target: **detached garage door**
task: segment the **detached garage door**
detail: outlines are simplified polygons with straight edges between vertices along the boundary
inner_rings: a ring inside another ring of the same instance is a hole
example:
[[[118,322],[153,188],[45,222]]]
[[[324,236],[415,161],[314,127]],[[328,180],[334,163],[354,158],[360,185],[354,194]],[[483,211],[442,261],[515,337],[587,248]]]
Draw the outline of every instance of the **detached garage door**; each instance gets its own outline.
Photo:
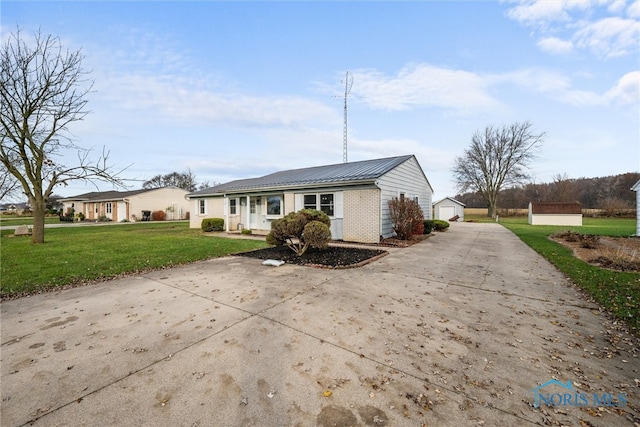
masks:
[[[440,206],[439,209],[439,219],[447,221],[451,218],[455,216],[455,206]]]

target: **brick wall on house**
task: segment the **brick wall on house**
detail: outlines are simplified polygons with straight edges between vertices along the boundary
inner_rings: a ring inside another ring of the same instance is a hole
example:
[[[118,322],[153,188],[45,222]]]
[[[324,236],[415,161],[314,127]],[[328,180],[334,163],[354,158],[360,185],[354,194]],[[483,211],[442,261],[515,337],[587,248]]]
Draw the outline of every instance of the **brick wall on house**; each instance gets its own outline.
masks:
[[[380,241],[380,191],[377,189],[365,189],[361,190],[352,190],[344,191],[344,199],[343,240],[348,241],[355,241],[365,243],[376,243]]]

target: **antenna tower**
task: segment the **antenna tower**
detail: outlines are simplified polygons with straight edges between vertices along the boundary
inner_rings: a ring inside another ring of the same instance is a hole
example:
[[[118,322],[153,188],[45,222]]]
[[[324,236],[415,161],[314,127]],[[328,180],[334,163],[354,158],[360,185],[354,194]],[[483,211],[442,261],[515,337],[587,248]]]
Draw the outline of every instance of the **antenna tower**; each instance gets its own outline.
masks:
[[[353,78],[349,71],[347,71],[345,77],[345,82],[344,105],[343,142],[343,163],[348,163],[347,146],[347,100],[353,84]]]

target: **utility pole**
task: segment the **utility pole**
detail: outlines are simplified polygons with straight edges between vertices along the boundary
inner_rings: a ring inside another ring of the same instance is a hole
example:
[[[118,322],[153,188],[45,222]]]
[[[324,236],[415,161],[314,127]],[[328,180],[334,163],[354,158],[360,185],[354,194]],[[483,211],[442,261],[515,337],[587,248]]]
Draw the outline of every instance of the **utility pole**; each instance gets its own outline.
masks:
[[[347,70],[345,80],[344,106],[343,143],[343,163],[348,163],[347,144],[347,100],[353,84],[353,78]]]

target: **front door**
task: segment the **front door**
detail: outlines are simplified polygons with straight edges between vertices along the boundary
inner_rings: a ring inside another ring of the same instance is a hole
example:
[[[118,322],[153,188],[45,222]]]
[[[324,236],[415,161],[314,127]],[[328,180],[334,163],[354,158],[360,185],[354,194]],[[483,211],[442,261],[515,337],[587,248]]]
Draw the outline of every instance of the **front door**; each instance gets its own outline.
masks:
[[[261,205],[259,197],[250,197],[250,207],[249,205],[250,213],[249,217],[250,221],[249,228],[252,229],[258,229],[259,223],[259,219],[261,215]]]

